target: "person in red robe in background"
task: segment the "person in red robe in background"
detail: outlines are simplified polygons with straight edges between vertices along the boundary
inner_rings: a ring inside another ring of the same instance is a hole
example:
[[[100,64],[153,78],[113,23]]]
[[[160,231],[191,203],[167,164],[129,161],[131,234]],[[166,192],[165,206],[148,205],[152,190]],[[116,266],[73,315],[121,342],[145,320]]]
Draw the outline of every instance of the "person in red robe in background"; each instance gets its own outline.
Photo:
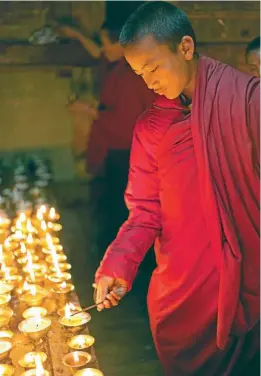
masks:
[[[134,126],[138,117],[151,106],[155,95],[153,91],[148,89],[144,81],[133,72],[123,55],[123,49],[118,40],[122,24],[105,21],[102,26],[100,32],[101,48],[92,40],[84,35],[79,31],[65,25],[60,30],[69,37],[78,39],[94,58],[100,59],[100,82],[101,86],[100,103],[97,109],[92,108],[86,103],[79,101],[73,105],[73,109],[82,109],[94,119],[87,147],[86,156],[87,172],[94,177],[104,176],[103,182],[104,192],[101,197],[98,206],[99,233],[97,234],[96,247],[103,252],[116,235],[120,225],[128,217],[128,212],[124,203],[124,192],[127,184],[129,164],[129,158]],[[93,191],[98,190],[94,180]]]
[[[260,79],[252,77],[216,60],[197,54],[196,39],[191,23],[184,12],[168,2],[154,1],[141,6],[128,20],[121,31],[120,41],[124,48],[125,57],[136,74],[142,76],[148,87],[159,94],[152,107],[139,118],[134,131],[128,184],[125,195],[129,216],[120,229],[116,238],[108,248],[95,276],[98,311],[118,305],[121,298],[130,290],[139,266],[150,246],[155,243],[157,266],[152,275],[148,295],[148,302],[151,330],[158,355],[167,376],[224,376],[259,375],[260,267],[260,205],[259,201],[260,183]]]
[[[248,45],[246,51],[246,62],[250,69],[250,74],[251,74],[257,77],[260,77],[260,36],[252,40]]]

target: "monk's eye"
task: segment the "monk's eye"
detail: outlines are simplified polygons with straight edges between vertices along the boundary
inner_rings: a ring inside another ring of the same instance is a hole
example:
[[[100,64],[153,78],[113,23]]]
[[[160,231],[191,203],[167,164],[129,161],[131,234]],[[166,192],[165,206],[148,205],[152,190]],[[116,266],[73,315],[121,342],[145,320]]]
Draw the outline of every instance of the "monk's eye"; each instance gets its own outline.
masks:
[[[157,67],[150,71],[150,73],[152,73],[156,72],[159,66],[157,66]]]

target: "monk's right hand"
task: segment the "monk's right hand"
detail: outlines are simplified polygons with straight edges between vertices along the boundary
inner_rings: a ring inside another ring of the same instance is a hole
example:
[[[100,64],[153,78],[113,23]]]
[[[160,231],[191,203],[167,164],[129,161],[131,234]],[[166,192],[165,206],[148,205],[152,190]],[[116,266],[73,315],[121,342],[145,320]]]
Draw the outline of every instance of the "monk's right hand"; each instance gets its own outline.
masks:
[[[118,305],[120,300],[126,295],[128,289],[127,287],[127,283],[125,280],[118,278],[114,278],[107,276],[101,276],[98,282],[95,286],[96,291],[95,296],[95,303],[98,304],[97,309],[98,311],[102,311],[104,308],[108,309]]]

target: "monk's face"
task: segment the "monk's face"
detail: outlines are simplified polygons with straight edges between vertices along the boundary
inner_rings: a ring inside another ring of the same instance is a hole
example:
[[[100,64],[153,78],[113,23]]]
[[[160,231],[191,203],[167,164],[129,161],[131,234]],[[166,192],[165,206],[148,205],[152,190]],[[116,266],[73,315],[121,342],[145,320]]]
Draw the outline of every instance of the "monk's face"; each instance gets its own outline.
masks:
[[[174,99],[178,97],[190,83],[192,76],[192,67],[191,63],[193,59],[194,49],[194,43],[191,37],[184,37],[174,53],[167,44],[162,44],[156,41],[153,37],[149,36],[134,44],[131,44],[124,48],[124,54],[126,59],[136,74],[140,75],[144,80],[148,87],[157,93],[165,96],[170,99]]]
[[[113,42],[111,41],[107,30],[106,29],[102,29],[100,33],[100,37],[102,44],[102,51],[104,55],[108,61],[113,62],[119,60],[123,55],[123,50],[121,46],[118,42]]]
[[[259,50],[255,50],[250,52],[247,56],[247,63],[249,67],[249,73],[253,75],[253,76],[260,77],[260,48]]]

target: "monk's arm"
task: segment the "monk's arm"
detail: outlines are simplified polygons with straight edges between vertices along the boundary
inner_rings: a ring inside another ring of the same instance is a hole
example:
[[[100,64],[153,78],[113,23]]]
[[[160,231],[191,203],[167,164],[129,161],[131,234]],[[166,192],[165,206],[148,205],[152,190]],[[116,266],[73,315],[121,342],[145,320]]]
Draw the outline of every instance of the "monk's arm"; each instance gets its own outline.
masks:
[[[153,151],[154,145],[150,143],[148,130],[143,130],[146,126],[145,121],[141,119],[136,125],[133,140],[130,163],[129,180],[125,195],[126,204],[129,210],[129,215],[128,219],[121,227],[116,238],[107,250],[99,268],[96,274],[96,282],[101,275],[105,275],[123,279],[128,282],[128,289],[132,288],[131,287],[139,266],[145,255],[159,234],[161,229],[160,206],[158,194],[159,190],[157,169],[157,165]]]
[[[260,174],[260,79],[256,78],[253,78],[249,85],[248,89],[247,98],[247,121],[248,131],[252,146],[252,154],[253,164],[256,171]]]

